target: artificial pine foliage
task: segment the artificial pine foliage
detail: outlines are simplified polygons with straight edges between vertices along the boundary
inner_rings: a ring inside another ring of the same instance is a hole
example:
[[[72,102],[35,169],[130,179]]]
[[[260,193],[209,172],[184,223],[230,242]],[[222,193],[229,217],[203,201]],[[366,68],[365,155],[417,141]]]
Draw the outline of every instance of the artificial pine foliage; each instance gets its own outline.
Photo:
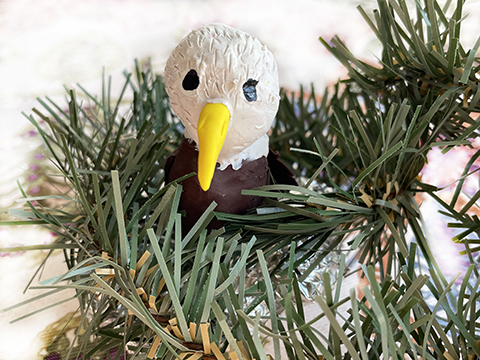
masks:
[[[463,207],[457,202],[466,178],[475,172],[473,165],[480,152],[474,153],[449,204],[440,198],[435,187],[421,182],[419,175],[431,147],[441,147],[445,152],[456,146],[469,146],[478,133],[480,63],[476,55],[480,41],[467,51],[459,40],[463,1],[442,5],[434,0],[410,3],[400,0],[378,0],[378,9],[370,16],[358,8],[384,47],[381,58],[375,66],[358,60],[338,38],[322,42],[350,73],[319,98],[313,89],[296,93],[283,92],[280,107],[270,138],[271,147],[279,152],[283,161],[294,170],[299,186],[272,185],[243,192],[264,197],[264,205],[244,215],[216,214],[214,202],[188,233],[181,233],[182,214],[177,211],[182,187],[176,182],[165,185],[163,168],[167,157],[181,140],[181,125],[171,112],[161,77],[153,73],[151,67],[137,65],[135,75],[126,74],[125,88],[115,101],[106,80],[102,96],[95,96],[80,88],[82,96],[70,91],[68,109],[47,100],[38,99],[43,109],[27,116],[44,138],[48,155],[68,186],[68,191],[51,197],[63,201],[55,209],[47,208],[27,196],[23,217],[53,229],[58,235],[56,242],[41,248],[63,250],[69,271],[54,278],[41,281],[41,288],[51,288],[50,297],[67,288],[75,288],[81,322],[68,356],[84,355],[86,359],[103,350],[117,347],[116,360],[123,354],[128,358],[267,359],[262,342],[267,339],[273,343],[273,359],[279,359],[282,345],[289,359],[474,359],[480,356],[478,300],[480,281],[476,267],[480,221],[474,214],[480,190]],[[453,240],[463,243],[471,264],[460,283],[457,298],[449,293],[457,280],[447,281],[430,250],[417,198],[419,193],[434,197],[452,220],[450,226],[466,229]],[[306,323],[303,305],[302,283],[332,251],[342,252],[337,280],[326,271],[323,275],[323,291],[315,296],[320,315]],[[340,297],[343,278],[350,269],[346,258],[356,258],[361,265],[359,270],[369,284],[360,295],[353,288],[345,299]],[[312,325],[321,318],[327,318],[331,327],[328,334],[319,333]],[[222,229],[207,233],[206,226],[214,216],[225,222]],[[337,311],[345,302],[351,307],[343,319]],[[426,259],[426,272],[419,272],[417,257]],[[434,305],[426,301],[426,293],[437,299]],[[49,129],[39,126],[39,119],[45,121]],[[413,234],[413,240],[407,239],[408,228]],[[125,94],[133,94],[133,100],[125,100]],[[265,315],[257,311],[263,305]]]

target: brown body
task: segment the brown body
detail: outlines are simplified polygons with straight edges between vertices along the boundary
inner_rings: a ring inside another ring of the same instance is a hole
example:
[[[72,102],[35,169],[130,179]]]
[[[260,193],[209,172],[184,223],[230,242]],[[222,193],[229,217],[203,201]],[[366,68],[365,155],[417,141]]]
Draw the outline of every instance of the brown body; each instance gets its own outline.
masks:
[[[262,200],[260,197],[244,195],[240,194],[243,189],[249,189],[270,184],[270,177],[268,161],[265,156],[254,161],[244,162],[239,170],[234,170],[230,164],[224,171],[216,170],[209,190],[204,192],[200,187],[197,176],[193,176],[181,182],[183,189],[179,207],[186,212],[186,217],[182,219],[183,229],[190,229],[213,201],[218,204],[214,211],[236,214],[241,214],[259,205]],[[195,148],[194,142],[183,138],[179,147],[169,158],[166,165],[166,179],[167,183],[193,172],[197,172],[198,160],[198,152]],[[214,228],[222,227],[220,222],[213,220],[209,227]]]

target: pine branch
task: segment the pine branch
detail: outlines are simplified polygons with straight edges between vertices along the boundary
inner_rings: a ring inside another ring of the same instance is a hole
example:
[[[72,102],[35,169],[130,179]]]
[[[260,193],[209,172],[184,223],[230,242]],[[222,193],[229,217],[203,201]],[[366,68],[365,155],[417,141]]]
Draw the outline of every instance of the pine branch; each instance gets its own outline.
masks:
[[[181,234],[182,216],[177,210],[182,188],[177,182],[165,185],[163,168],[167,157],[180,141],[179,122],[171,113],[161,77],[155,76],[149,67],[136,66],[136,79],[127,73],[124,88],[115,102],[105,81],[101,98],[92,95],[80,86],[89,106],[81,106],[76,92],[70,90],[68,107],[61,107],[48,100],[39,100],[46,114],[34,109],[35,115],[48,124],[49,131],[39,128],[53,162],[76,197],[65,198],[69,211],[52,211],[37,205],[24,193],[26,207],[15,214],[58,229],[59,238],[49,249],[62,248],[69,268],[66,273],[42,282],[41,288],[52,289],[51,296],[64,289],[76,288],[87,339],[94,335],[97,342],[89,352],[89,357],[102,347],[127,347],[134,357],[171,358],[193,354],[230,358],[267,358],[260,336],[272,337],[276,359],[282,343],[290,359],[347,358],[465,358],[480,353],[477,343],[478,312],[475,307],[480,281],[473,265],[462,280],[458,300],[448,294],[455,282],[447,282],[430,250],[422,230],[421,213],[413,195],[424,190],[439,200],[434,188],[417,180],[429,150],[435,145],[447,149],[466,144],[477,135],[478,122],[473,117],[480,98],[477,76],[480,67],[474,55],[480,44],[465,52],[459,40],[463,1],[459,0],[455,12],[447,15],[434,0],[416,4],[416,18],[411,17],[404,2],[380,0],[372,21],[360,7],[360,11],[384,47],[379,67],[358,60],[336,36],[329,42],[320,40],[349,70],[349,77],[319,98],[313,89],[296,95],[283,92],[279,111],[271,136],[271,145],[294,170],[300,186],[273,185],[243,192],[264,197],[264,205],[244,215],[217,214],[213,203],[188,234]],[[331,251],[353,253],[363,265],[362,272],[368,283],[361,297],[354,292],[340,300],[340,289],[347,267],[345,253],[341,258],[339,281],[323,273],[323,293],[316,296],[321,313],[315,320],[326,317],[330,324],[329,334],[320,334],[306,321],[302,301],[301,284]],[[459,211],[455,207],[464,182],[460,180],[451,204],[442,203],[457,225],[466,229],[457,239],[465,242],[472,264],[475,240],[466,238],[480,229],[477,218],[469,213],[479,199],[477,193]],[[205,227],[214,216],[225,222],[224,228],[208,234]],[[428,264],[428,274],[418,274],[416,258],[421,253]],[[352,305],[348,315],[342,319],[337,307],[348,302]],[[433,309],[424,296],[426,290],[437,299]],[[76,352],[88,349],[78,335]],[[415,242],[407,242],[408,225],[414,234]],[[476,154],[465,170],[465,176],[470,175]],[[259,307],[265,309],[265,315],[255,312]],[[37,126],[36,116],[27,116]],[[133,101],[123,100],[131,93]],[[120,113],[125,104],[129,111]]]

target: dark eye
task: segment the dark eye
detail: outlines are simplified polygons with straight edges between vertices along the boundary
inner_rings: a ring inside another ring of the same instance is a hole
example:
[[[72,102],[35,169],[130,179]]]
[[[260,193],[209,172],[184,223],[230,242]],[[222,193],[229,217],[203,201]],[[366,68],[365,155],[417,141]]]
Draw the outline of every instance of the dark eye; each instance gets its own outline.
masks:
[[[258,83],[258,81],[252,79],[248,79],[243,85],[243,90],[246,100],[250,102],[255,101],[257,100],[256,87]]]
[[[186,90],[188,91],[192,91],[196,89],[199,85],[199,78],[197,72],[193,69],[192,68],[185,76],[182,83],[182,87]]]

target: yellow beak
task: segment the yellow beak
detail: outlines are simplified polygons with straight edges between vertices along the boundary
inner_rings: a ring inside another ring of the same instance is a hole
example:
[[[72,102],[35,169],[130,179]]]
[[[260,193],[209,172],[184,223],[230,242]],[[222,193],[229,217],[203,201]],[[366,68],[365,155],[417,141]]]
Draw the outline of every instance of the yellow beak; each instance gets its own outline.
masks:
[[[199,140],[198,149],[199,147],[198,169],[197,174],[201,188],[205,191],[209,190],[215,170],[218,157],[223,146],[228,129],[228,125],[230,120],[230,113],[228,109],[224,104],[218,103],[209,103],[205,105],[200,114],[197,128],[197,132]]]

